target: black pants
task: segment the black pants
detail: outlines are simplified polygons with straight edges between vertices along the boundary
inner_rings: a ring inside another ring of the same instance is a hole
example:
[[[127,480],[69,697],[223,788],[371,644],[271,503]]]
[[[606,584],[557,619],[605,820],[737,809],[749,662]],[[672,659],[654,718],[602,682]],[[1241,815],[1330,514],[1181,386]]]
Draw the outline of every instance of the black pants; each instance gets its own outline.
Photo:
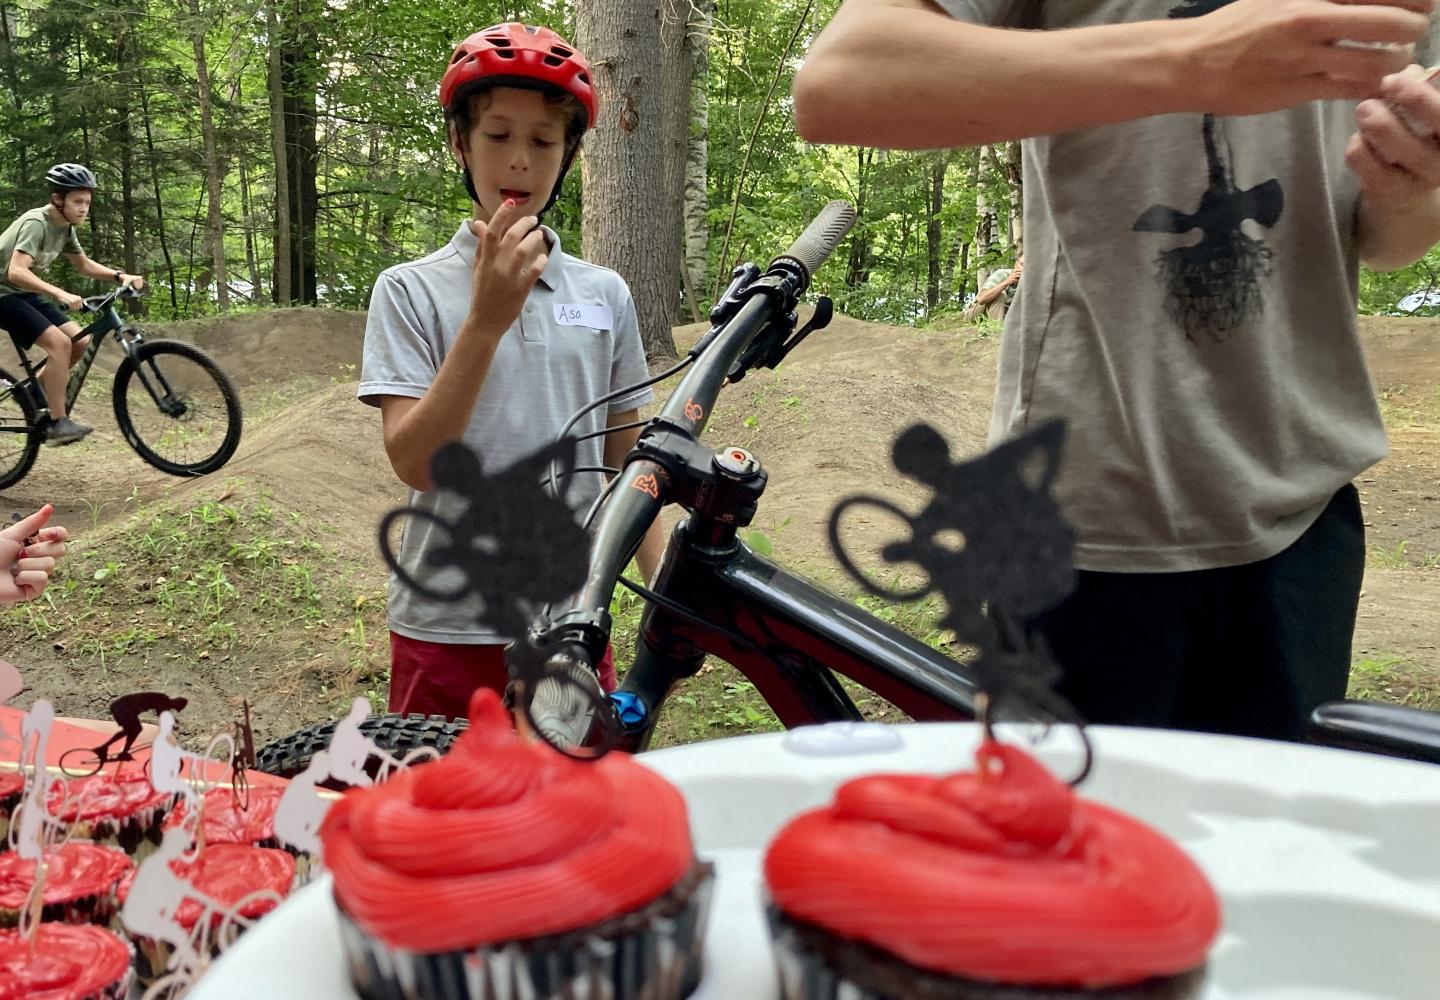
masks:
[[[1095,723],[1177,728],[1283,739],[1300,739],[1310,712],[1322,702],[1345,697],[1353,634],[1365,558],[1363,521],[1356,487],[1348,484],[1334,496],[1319,518],[1292,546],[1271,558],[1251,564],[1204,571],[1162,574],[1079,573],[1078,589],[1066,602],[1034,621],[1065,673],[1058,689],[1085,718]]]

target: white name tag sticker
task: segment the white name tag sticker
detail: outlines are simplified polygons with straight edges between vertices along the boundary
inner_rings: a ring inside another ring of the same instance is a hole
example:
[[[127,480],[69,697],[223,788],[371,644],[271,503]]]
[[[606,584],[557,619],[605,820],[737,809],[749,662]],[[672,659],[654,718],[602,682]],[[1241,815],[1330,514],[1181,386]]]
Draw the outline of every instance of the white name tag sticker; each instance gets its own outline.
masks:
[[[579,303],[581,304],[554,304],[554,317],[557,324],[564,326],[583,326],[609,330],[613,325],[613,316],[610,307],[604,304]]]

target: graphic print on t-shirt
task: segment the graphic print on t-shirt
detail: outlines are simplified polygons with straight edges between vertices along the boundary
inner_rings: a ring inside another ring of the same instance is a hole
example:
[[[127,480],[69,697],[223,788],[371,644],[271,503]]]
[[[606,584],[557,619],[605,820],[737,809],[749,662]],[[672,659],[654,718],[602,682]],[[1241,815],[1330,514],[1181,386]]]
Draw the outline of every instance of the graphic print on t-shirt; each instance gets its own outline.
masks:
[[[1206,114],[1201,122],[1208,183],[1194,211],[1156,204],[1145,210],[1131,227],[1137,232],[1184,234],[1199,230],[1199,242],[1162,251],[1155,260],[1155,276],[1164,291],[1167,313],[1192,342],[1204,336],[1221,342],[1257,318],[1264,309],[1262,284],[1271,272],[1272,251],[1263,241],[1246,234],[1243,223],[1250,220],[1269,230],[1277,223],[1284,209],[1284,193],[1279,181],[1273,178],[1245,190],[1237,187],[1217,133],[1222,127],[1214,115]],[[1201,16],[1225,6],[1233,0],[1186,0],[1168,11],[1170,19]]]

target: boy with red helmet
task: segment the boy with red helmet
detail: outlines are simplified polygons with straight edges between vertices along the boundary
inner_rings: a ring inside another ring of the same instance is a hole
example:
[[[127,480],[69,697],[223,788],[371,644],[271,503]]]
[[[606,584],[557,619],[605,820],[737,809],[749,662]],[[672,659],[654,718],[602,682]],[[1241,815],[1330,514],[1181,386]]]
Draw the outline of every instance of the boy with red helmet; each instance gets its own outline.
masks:
[[[455,48],[439,89],[449,143],[474,207],[447,246],[420,260],[388,268],[376,282],[368,317],[359,399],[381,409],[386,452],[396,473],[411,489],[411,505],[451,521],[465,501],[431,488],[430,459],[443,444],[459,439],[476,451],[487,469],[501,468],[553,441],[570,415],[593,400],[646,379],[647,371],[633,300],[621,276],[563,252],[556,232],[539,225],[539,216],[555,202],[584,134],[596,122],[598,104],[589,65],[576,49],[548,28],[506,23],[473,34]],[[437,603],[392,582],[388,599],[392,647],[390,710],[462,717],[475,687],[504,688],[507,680],[502,648],[510,638],[480,631],[471,602]],[[653,397],[648,387],[623,394],[574,427],[579,436],[638,421],[638,408]],[[401,543],[399,559],[411,576],[424,574],[428,550],[445,542],[434,518],[415,518]],[[578,467],[618,466],[639,435],[634,429],[580,441]],[[583,473],[569,487],[565,498],[582,514],[604,486],[599,474]],[[636,555],[647,579],[656,568],[664,537],[656,527]],[[606,657],[601,681],[613,688],[613,668]]]

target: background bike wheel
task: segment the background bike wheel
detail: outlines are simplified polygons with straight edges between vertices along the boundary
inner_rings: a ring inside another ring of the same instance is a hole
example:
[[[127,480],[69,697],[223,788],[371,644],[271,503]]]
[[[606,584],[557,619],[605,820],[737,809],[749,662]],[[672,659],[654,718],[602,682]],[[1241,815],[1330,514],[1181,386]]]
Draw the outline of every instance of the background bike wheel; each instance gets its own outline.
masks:
[[[437,715],[427,716],[413,713],[408,715],[390,714],[366,717],[360,724],[360,730],[383,751],[399,758],[420,747],[430,747],[444,754],[468,727],[467,719],[450,719]],[[291,779],[304,771],[317,751],[327,748],[333,736],[336,723],[332,721],[300,729],[264,747],[257,752],[257,770]],[[379,766],[379,761],[372,759],[365,768],[373,777]],[[347,786],[327,781],[323,786],[342,789]]]
[[[238,394],[232,382],[208,354],[193,345],[179,341],[157,340],[142,344],[134,357],[127,357],[116,372],[113,391],[113,403],[118,426],[129,444],[145,461],[164,472],[179,476],[199,476],[222,468],[238,447],[242,429],[242,413]]]
[[[0,489],[6,489],[18,483],[29,471],[35,462],[41,443],[41,434],[36,426],[38,418],[29,395],[21,388],[17,390],[18,379],[0,368]]]

